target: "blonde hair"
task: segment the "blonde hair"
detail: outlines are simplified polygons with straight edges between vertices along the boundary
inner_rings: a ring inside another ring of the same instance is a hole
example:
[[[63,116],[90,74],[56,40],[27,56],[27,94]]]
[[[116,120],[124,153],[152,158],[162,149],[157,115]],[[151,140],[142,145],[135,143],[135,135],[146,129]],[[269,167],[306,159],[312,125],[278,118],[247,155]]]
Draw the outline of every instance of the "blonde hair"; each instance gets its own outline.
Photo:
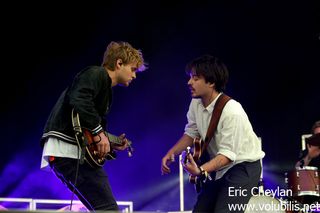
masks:
[[[125,66],[126,65],[132,63],[137,63],[138,71],[143,71],[147,69],[146,64],[144,61],[143,56],[141,50],[136,49],[131,46],[128,42],[124,42],[122,41],[116,42],[112,41],[108,45],[104,54],[102,65],[108,69],[113,70],[115,70],[115,66],[118,59],[121,59]]]

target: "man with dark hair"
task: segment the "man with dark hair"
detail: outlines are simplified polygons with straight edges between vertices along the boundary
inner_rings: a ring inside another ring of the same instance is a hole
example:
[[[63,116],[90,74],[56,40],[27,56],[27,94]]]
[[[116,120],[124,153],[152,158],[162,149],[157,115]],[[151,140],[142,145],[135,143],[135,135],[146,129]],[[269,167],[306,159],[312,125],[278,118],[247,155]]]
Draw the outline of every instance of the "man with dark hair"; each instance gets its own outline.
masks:
[[[253,130],[246,113],[239,102],[232,99],[225,104],[223,109],[215,131],[205,151],[208,160],[197,163],[194,160],[192,154],[187,154],[186,158],[181,162],[185,170],[191,175],[202,181],[202,189],[199,193],[193,212],[212,212],[219,213],[231,211],[231,205],[246,204],[252,195],[252,188],[258,186],[261,172],[261,167],[260,160],[264,157],[265,153],[261,150],[261,143]],[[184,133],[178,141],[167,153],[162,159],[161,166],[162,175],[170,173],[169,164],[173,161],[174,157],[186,150],[188,146],[192,146],[196,138],[205,141],[208,128],[212,114],[216,106],[217,101],[223,94],[229,75],[227,68],[223,62],[214,56],[206,55],[192,60],[186,67],[186,72],[190,77],[188,84],[192,98],[187,115],[188,122],[185,127]],[[234,212],[244,212],[240,209],[234,209]]]

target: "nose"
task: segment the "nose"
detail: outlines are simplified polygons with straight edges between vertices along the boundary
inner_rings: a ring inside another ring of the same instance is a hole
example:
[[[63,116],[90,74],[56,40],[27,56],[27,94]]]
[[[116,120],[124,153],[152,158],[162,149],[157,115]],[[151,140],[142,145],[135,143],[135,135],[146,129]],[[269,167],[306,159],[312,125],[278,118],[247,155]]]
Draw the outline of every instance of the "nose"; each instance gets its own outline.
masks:
[[[187,83],[189,85],[193,84],[192,83],[192,78],[190,78]]]
[[[133,72],[132,77],[134,79],[136,79],[136,72]]]

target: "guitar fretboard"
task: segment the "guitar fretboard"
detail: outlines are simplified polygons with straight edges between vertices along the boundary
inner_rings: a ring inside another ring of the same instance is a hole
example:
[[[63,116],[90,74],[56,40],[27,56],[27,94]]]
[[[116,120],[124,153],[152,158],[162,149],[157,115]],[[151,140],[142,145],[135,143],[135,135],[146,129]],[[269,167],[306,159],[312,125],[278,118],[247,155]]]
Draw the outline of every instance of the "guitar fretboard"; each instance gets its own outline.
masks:
[[[119,138],[119,137],[107,132],[105,133],[107,134],[109,141],[110,139],[110,142],[121,145],[122,143],[122,142]],[[128,144],[130,145],[131,143],[132,142],[128,140]]]

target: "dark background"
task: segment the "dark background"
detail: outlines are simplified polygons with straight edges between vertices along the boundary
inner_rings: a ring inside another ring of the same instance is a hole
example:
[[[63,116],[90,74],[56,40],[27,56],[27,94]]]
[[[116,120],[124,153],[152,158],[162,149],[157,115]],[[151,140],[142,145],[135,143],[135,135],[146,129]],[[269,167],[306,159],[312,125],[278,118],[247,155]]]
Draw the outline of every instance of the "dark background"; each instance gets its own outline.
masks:
[[[39,143],[43,126],[52,107],[61,92],[70,82],[75,74],[87,65],[100,65],[107,44],[111,41],[127,41],[144,52],[144,58],[149,64],[149,69],[139,75],[129,88],[114,87],[114,102],[109,116],[110,132],[117,134],[125,132],[132,141],[135,149],[134,158],[128,158],[122,152],[116,161],[107,162],[105,166],[117,200],[133,200],[135,210],[166,211],[179,209],[178,164],[173,165],[174,173],[165,177],[160,175],[160,162],[162,157],[183,133],[190,96],[186,83],[188,79],[184,72],[185,64],[195,57],[205,54],[212,54],[222,59],[229,68],[230,78],[226,93],[241,103],[246,111],[258,136],[262,138],[262,145],[266,155],[263,161],[266,187],[284,186],[284,173],[292,169],[301,148],[301,135],[310,133],[311,125],[320,118],[319,104],[320,14],[319,1],[197,1],[152,1],[148,2],[128,1],[114,1],[67,4],[54,2],[36,3],[13,3],[1,7],[1,66],[1,130],[0,197],[13,197],[59,199],[70,199],[70,193],[55,179],[54,175],[40,170],[41,149]],[[186,183],[186,209],[192,209],[195,196],[192,186]]]

